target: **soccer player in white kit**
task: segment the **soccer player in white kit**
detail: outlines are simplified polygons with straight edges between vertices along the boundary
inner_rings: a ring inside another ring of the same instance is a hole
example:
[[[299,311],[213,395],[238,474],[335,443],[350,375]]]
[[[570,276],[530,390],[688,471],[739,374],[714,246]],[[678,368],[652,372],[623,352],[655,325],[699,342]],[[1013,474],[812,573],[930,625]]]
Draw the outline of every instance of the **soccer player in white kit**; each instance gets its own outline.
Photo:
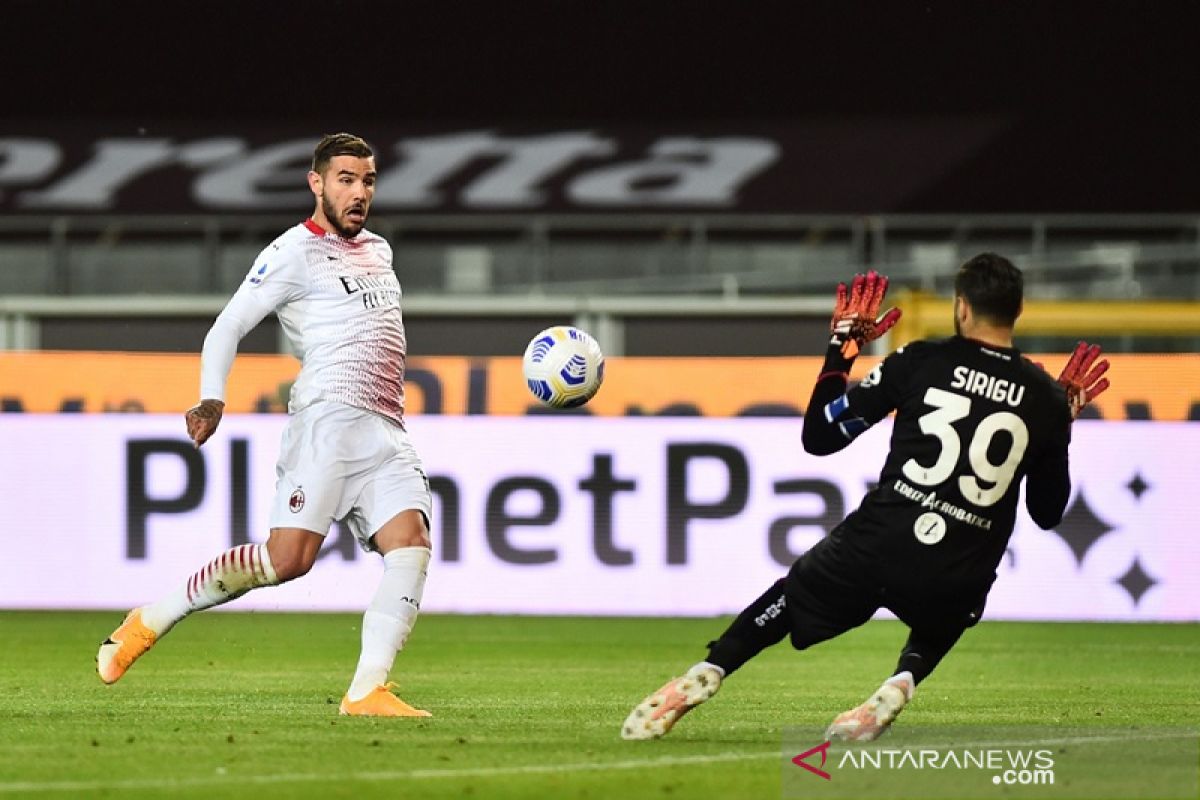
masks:
[[[187,432],[199,448],[215,431],[223,414],[225,384],[240,340],[270,313],[275,312],[303,364],[289,401],[290,418],[282,439],[269,539],[265,544],[244,544],[220,554],[167,597],[133,610],[98,650],[98,671],[105,684],[117,681],[132,664],[187,614],[231,601],[252,589],[283,583],[309,572],[333,520],[345,520],[363,548],[383,554],[384,574],[363,619],[361,660],[339,709],[342,714],[369,716],[430,716],[397,698],[386,678],[417,617],[432,549],[427,530],[432,500],[423,467],[405,431],[403,420],[406,343],[400,305],[401,288],[392,268],[392,251],[384,239],[364,229],[377,177],[372,149],[361,138],[342,133],[325,136],[317,145],[307,182],[317,201],[311,218],[284,233],[260,253],[246,279],[209,330],[202,352],[201,402],[186,413]]]

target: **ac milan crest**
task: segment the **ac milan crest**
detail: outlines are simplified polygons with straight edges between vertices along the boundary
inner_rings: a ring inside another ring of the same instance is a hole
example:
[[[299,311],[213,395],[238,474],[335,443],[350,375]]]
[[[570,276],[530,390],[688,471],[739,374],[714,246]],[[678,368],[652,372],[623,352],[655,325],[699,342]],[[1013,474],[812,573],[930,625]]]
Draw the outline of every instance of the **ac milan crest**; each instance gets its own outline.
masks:
[[[288,505],[291,512],[296,513],[300,511],[305,506],[305,496],[303,491],[301,488],[297,488],[290,496]]]

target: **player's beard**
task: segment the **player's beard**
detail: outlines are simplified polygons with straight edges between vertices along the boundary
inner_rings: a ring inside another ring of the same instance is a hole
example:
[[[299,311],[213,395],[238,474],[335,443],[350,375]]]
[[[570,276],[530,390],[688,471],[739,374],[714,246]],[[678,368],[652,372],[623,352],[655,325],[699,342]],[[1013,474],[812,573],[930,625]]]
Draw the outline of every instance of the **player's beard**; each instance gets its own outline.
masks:
[[[322,193],[321,198],[321,204],[323,213],[326,219],[339,235],[345,238],[352,238],[360,232],[365,224],[366,216],[366,209],[364,205],[364,218],[363,225],[359,225],[357,229],[353,229],[348,227],[342,223],[336,209],[326,196]]]

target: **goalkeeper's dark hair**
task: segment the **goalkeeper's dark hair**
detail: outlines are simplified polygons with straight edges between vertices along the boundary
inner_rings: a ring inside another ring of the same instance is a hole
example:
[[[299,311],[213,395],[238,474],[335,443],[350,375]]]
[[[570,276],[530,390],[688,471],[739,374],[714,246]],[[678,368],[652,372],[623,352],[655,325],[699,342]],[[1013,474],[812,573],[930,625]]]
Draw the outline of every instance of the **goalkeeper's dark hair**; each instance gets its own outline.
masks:
[[[970,259],[960,267],[955,280],[955,293],[967,301],[976,315],[987,318],[994,324],[1012,327],[1021,312],[1023,299],[1023,273],[1010,260],[994,253],[982,253]]]
[[[333,157],[343,155],[349,155],[361,158],[373,157],[374,153],[370,146],[360,137],[345,132],[324,135],[315,148],[311,167],[312,171],[323,175]]]

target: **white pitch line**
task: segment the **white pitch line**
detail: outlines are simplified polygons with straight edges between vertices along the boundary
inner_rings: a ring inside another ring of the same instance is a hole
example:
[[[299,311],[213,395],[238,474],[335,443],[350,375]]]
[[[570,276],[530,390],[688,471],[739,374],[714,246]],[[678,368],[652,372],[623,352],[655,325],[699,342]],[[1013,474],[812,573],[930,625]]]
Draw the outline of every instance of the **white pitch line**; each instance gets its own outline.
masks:
[[[781,750],[765,752],[736,753],[663,757],[606,762],[585,762],[485,767],[339,773],[295,773],[268,775],[247,775],[221,774],[174,779],[159,778],[81,781],[17,781],[0,783],[0,794],[46,792],[87,792],[100,790],[175,789],[232,784],[259,785],[302,783],[412,780],[565,773],[607,770],[629,770],[694,764],[698,765],[784,757]],[[1063,737],[1033,740],[898,745],[894,750],[926,750],[1016,747],[1026,748],[1044,746],[1186,738],[1195,738],[1200,733],[1188,732],[1165,732],[1137,735],[1110,735],[1090,737]]]
[[[1113,735],[1089,737],[1065,737],[1035,740],[1029,740],[932,744],[914,744],[900,745],[893,748],[882,747],[879,749],[904,750],[988,749],[1009,748],[1027,748],[1035,746],[1068,745],[1094,743],[1104,743],[1134,741],[1152,741],[1166,739],[1193,738],[1200,737],[1200,731],[1175,731],[1145,734],[1134,736]]]
[[[140,779],[80,781],[18,782],[0,783],[0,793],[69,791],[84,792],[105,789],[167,789],[229,784],[252,784],[257,785],[287,783],[408,780],[505,776],[509,775],[563,773],[605,770],[625,770],[694,764],[716,763],[781,757],[781,751],[661,757],[660,758],[606,762],[588,762],[467,768],[427,769],[346,773],[299,773],[268,775],[238,775],[222,774],[175,779]]]

